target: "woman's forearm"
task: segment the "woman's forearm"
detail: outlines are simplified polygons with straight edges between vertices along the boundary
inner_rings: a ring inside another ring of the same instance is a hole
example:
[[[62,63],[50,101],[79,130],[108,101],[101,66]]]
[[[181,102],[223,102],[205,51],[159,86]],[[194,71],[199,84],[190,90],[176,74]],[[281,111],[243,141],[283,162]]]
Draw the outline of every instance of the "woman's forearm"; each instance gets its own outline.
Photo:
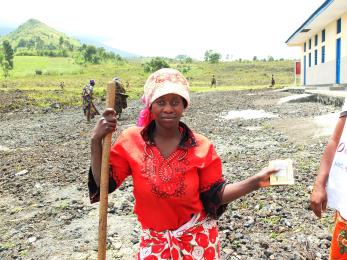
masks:
[[[262,187],[268,187],[270,184],[270,176],[278,171],[278,169],[274,167],[266,167],[261,170],[261,171],[254,175],[242,181],[236,183],[228,184],[225,186],[224,191],[222,197],[222,204],[226,204],[236,199],[249,193]]]
[[[101,164],[102,156],[102,140],[100,139],[95,138],[91,138],[91,163],[92,171],[95,182],[98,187],[100,186]]]
[[[337,143],[333,141],[330,141],[327,146],[323,154],[320,164],[319,172],[316,179],[315,184],[316,186],[325,187],[327,182],[330,170],[333,160],[337,145]]]
[[[224,191],[222,197],[222,204],[226,204],[251,192],[258,189],[259,187],[258,182],[255,177],[256,176],[252,176],[242,181],[236,183],[228,184],[225,186]]]
[[[344,128],[346,117],[344,116],[339,118],[333,134],[328,143],[325,149],[320,163],[320,167],[319,172],[316,179],[315,186],[317,186],[325,188],[328,178],[329,174],[337,147],[340,141],[341,136]]]

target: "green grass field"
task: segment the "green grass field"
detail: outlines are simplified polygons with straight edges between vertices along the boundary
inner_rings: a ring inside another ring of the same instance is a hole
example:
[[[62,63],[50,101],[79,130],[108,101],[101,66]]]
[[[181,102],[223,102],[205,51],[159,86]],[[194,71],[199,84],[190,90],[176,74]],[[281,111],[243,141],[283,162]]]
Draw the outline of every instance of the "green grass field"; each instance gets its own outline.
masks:
[[[116,76],[120,77],[125,84],[126,80],[130,85],[127,91],[131,99],[135,99],[141,96],[144,83],[149,74],[144,72],[142,61],[134,59],[120,62],[86,66],[75,64],[72,58],[52,57],[24,56],[16,56],[14,59],[14,68],[10,73],[10,77],[5,79],[0,75],[0,91],[6,91],[21,90],[25,91],[31,100],[35,100],[36,105],[44,107],[48,106],[54,102],[69,106],[80,105],[81,99],[80,95],[82,87],[92,78],[96,81],[95,93],[98,98],[105,94],[106,83]],[[196,92],[214,91],[217,90],[226,91],[246,89],[252,89],[269,87],[272,73],[276,81],[276,87],[281,87],[290,85],[293,81],[293,71],[294,61],[274,61],[270,62],[258,61],[253,62],[247,61],[240,62],[234,61],[232,62],[221,62],[217,64],[211,64],[204,62],[194,62],[190,64],[184,64],[191,69],[184,75],[189,79],[191,91]],[[217,88],[210,88],[210,80],[213,73],[217,78]],[[170,67],[177,68],[183,64],[177,63],[170,63]],[[60,82],[64,82],[65,86],[63,90],[59,87]],[[37,70],[41,71],[43,75],[36,75]]]

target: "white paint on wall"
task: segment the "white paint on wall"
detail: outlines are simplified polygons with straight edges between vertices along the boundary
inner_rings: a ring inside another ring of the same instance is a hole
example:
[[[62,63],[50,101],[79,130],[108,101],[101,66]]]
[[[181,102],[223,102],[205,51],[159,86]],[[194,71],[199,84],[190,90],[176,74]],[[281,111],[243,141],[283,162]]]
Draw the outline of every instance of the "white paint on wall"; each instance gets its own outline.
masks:
[[[330,84],[334,84],[335,82],[335,61],[331,61],[323,64],[320,64],[316,66],[312,66],[308,71],[307,76],[307,82],[309,82],[308,86],[309,85],[315,85]]]

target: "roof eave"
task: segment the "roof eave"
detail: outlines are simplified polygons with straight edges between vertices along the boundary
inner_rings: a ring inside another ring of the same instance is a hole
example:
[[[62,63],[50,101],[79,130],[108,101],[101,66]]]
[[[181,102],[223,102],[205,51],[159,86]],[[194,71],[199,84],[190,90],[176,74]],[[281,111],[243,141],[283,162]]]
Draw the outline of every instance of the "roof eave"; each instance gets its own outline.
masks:
[[[310,28],[306,27],[315,19],[325,10],[327,9],[334,0],[327,0],[301,25],[291,36],[287,39],[286,44],[290,46],[296,46],[300,44],[298,43],[292,43],[289,41],[292,41],[294,37],[303,31]]]

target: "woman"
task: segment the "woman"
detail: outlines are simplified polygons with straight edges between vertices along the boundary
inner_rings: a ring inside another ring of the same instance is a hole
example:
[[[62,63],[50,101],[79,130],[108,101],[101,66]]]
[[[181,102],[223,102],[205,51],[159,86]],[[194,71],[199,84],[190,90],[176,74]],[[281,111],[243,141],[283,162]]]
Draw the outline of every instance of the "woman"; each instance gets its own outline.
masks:
[[[221,161],[210,141],[205,137],[190,130],[188,126],[180,121],[183,113],[190,103],[188,88],[188,82],[179,71],[172,69],[161,69],[149,76],[144,87],[143,103],[147,106],[141,113],[137,126],[128,129],[122,132],[111,149],[110,158],[110,192],[119,187],[126,177],[131,176],[133,180],[133,193],[136,201],[134,210],[143,228],[138,259],[199,259],[203,257],[207,259],[219,259],[220,255],[219,239],[216,220],[223,212],[229,202],[261,187],[269,186],[269,177],[276,169],[265,169],[253,176],[243,181],[227,185],[222,176],[222,166]],[[97,201],[100,178],[102,139],[106,134],[116,130],[116,118],[113,110],[107,109],[95,127],[92,133],[92,171],[89,182],[90,193],[92,202]]]
[[[128,95],[125,94],[126,92],[125,88],[124,88],[122,83],[119,77],[116,77],[112,80],[115,81],[116,88],[115,93],[115,106],[114,106],[116,114],[117,114],[119,120],[121,118],[122,110],[126,108],[127,106],[127,101]]]
[[[347,163],[347,154],[345,145],[347,141],[346,119],[347,111],[347,104],[346,100],[333,133],[326,147],[321,160],[318,174],[316,178],[315,184],[311,194],[311,208],[317,217],[321,218],[322,212],[326,211],[327,205],[331,208],[336,209],[335,220],[335,225],[331,242],[330,255],[330,259],[347,259],[347,202],[346,179]]]
[[[88,84],[86,84],[82,90],[83,107],[84,115],[86,116],[87,120],[89,123],[91,118],[92,120],[95,116],[100,114],[99,112],[93,103],[94,96],[94,91],[93,89],[95,85],[95,80],[91,79]]]

